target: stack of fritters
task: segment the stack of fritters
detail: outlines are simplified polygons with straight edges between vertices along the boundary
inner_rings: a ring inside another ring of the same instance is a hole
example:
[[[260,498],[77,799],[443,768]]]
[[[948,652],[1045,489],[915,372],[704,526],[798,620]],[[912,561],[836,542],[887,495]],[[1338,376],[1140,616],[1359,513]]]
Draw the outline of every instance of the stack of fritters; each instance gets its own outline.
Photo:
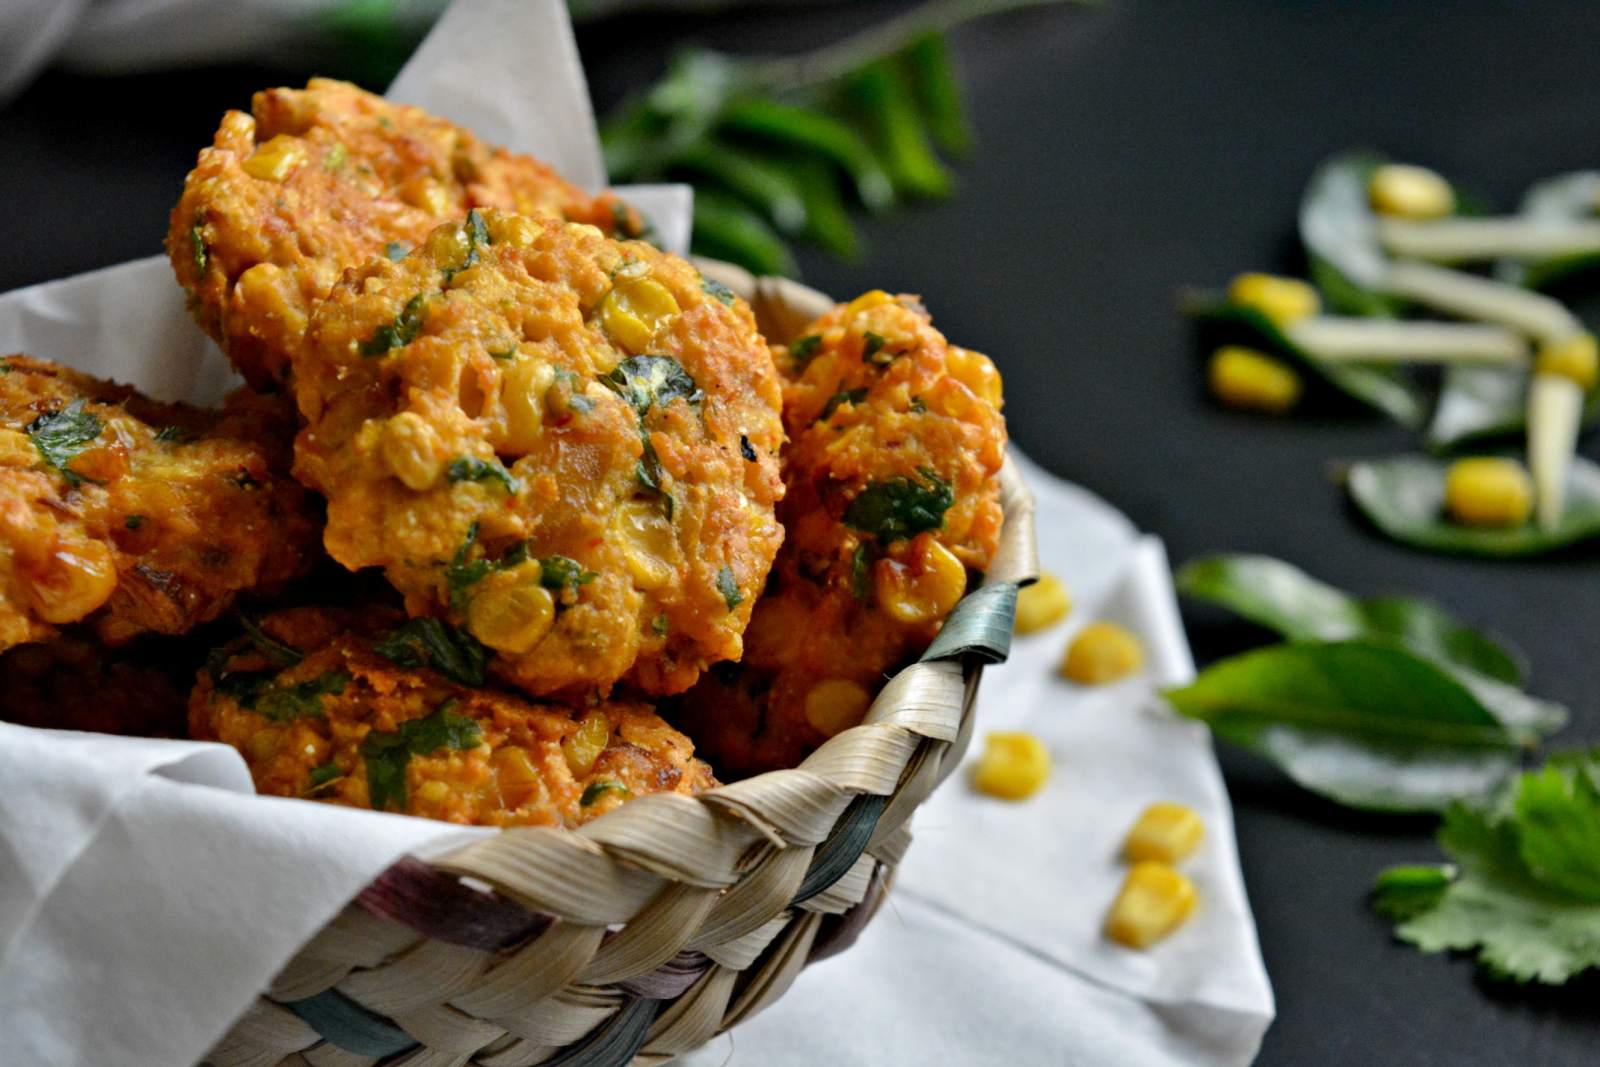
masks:
[[[189,734],[237,746],[263,792],[486,825],[576,825],[642,793],[698,791],[716,784],[689,737],[697,738],[724,774],[788,767],[861,716],[889,673],[918,656],[996,549],[1001,518],[997,477],[1005,442],[998,375],[987,358],[947,344],[916,299],[872,292],[827,314],[774,359],[747,305],[684,261],[637,240],[642,220],[610,193],[587,195],[537,161],[482,144],[469,131],[336,82],[258,93],[251,115],[231,111],[185,184],[166,246],[196,318],[251,384],[214,413],[173,406],[22,356],[0,373],[0,641],[0,683],[32,695],[4,710],[30,724],[165,732],[172,690],[156,684],[125,716],[40,715],[72,663],[86,677],[133,678],[144,662],[110,648],[141,634],[181,634],[246,598],[188,697]],[[380,591],[321,595],[293,585],[324,549],[338,567],[384,574]]]

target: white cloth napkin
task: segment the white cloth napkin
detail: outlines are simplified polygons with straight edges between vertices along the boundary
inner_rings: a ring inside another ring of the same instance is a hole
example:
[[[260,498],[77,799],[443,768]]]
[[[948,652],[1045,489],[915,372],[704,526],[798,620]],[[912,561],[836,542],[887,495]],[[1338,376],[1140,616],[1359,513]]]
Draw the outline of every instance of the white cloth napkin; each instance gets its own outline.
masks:
[[[1012,664],[985,679],[985,726],[1023,724],[1050,739],[1059,767],[1050,789],[1030,805],[1002,809],[952,780],[919,817],[918,840],[887,909],[853,951],[803,976],[791,996],[738,1033],[738,1062],[767,1064],[943,1062],[1246,1063],[1271,1015],[1271,1001],[1239,880],[1225,797],[1204,735],[1141,707],[1139,683],[1085,699],[1047,677],[1063,631],[1020,641]],[[297,949],[385,866],[407,852],[429,858],[487,831],[255,795],[239,754],[223,746],[0,727],[0,1059],[9,1067],[171,1067],[197,1061]],[[593,182],[601,174],[581,72],[560,0],[475,0],[454,5],[395,84],[395,92]],[[235,380],[219,352],[190,324],[164,258],[154,257],[0,296],[0,352],[25,351],[133,383],[164,398],[213,403]],[[1086,605],[1101,601],[1142,632],[1153,653],[1152,676],[1177,679],[1190,669],[1159,549],[1138,546],[1131,525],[1106,504],[1026,467],[1040,500],[1041,552]],[[1205,812],[1212,835],[1193,869],[1207,904],[1192,926],[1147,957],[1123,954],[1100,943],[1093,929],[1116,884],[1111,840],[1146,798],[1185,799]],[[690,199],[683,186],[627,190],[672,248],[687,246]],[[895,1040],[874,1049],[830,1034],[831,1026],[870,1018]],[[486,95],[458,76],[462,64],[495,72]],[[1040,850],[1025,826],[1045,818],[1060,847]],[[539,119],[558,114],[581,129]],[[1008,838],[1030,846],[1007,855]]]
[[[1242,1067],[1254,1058],[1275,1009],[1241,877],[1229,802],[1204,726],[1177,718],[1154,697],[1155,688],[1187,681],[1194,672],[1162,546],[1101,500],[1017,457],[1036,499],[1041,563],[1068,584],[1076,602],[1067,624],[1016,640],[1009,663],[986,672],[977,707],[978,732],[967,761],[975,759],[988,730],[1027,730],[1043,739],[1052,753],[1053,773],[1043,792],[1020,805],[977,795],[960,768],[913,817],[914,840],[882,910],[851,951],[805,971],[777,1006],[684,1061],[692,1067],[830,1065],[844,1067],[897,1063],[1068,1064],[1086,1067]],[[1146,804],[1159,800],[1180,801],[1202,813],[1207,838],[1184,866],[1202,899],[1194,918],[1168,940],[1142,953],[1122,948],[1102,937],[1099,927],[1126,871],[1116,856],[1123,835]],[[1094,617],[1117,621],[1140,635],[1149,664],[1141,677],[1091,690],[1065,682],[1053,670],[1072,632]]]

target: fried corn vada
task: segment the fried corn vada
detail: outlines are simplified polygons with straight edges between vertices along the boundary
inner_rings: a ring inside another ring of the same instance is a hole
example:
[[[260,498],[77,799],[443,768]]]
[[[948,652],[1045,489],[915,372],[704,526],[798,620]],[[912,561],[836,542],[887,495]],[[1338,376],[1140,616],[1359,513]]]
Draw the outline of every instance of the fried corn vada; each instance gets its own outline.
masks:
[[[405,620],[400,613],[299,608],[268,615],[248,634],[218,651],[199,677],[190,702],[190,735],[230,743],[242,752],[260,792],[404,813],[465,824],[500,826],[577,826],[639,795],[668,792],[691,794],[716,785],[707,766],[693,756],[693,743],[640,703],[601,703],[578,709],[532,702],[510,692],[462,683],[483,668],[461,636],[436,620]]]
[[[313,78],[304,89],[276,88],[254,94],[251,113],[228,111],[210,147],[203,149],[171,217],[166,249],[195,316],[254,388],[263,389],[284,382],[301,347],[312,304],[326,294],[345,270],[382,254],[401,255],[441,223],[462,219],[470,208],[492,207],[589,223],[629,238],[641,234],[641,218],[609,192],[593,196],[564,180],[543,162],[483,143],[467,130],[415,107],[394,104],[345,82]]]
[[[41,642],[16,646],[0,655],[0,720],[32,727],[151,737],[176,738],[186,737],[186,709],[194,665],[186,654],[187,647],[176,649],[141,640],[112,649],[78,627]]]
[[[1000,376],[989,358],[946,342],[917,298],[873,291],[832,310],[776,355],[784,384],[784,416],[789,442],[783,458],[787,494],[779,510],[788,536],[746,633],[743,663],[720,665],[685,696],[678,721],[701,742],[702,752],[725,777],[792,766],[828,737],[859,722],[888,676],[923,652],[970,583],[972,574],[986,570],[997,548],[1002,521],[998,476],[1006,443]]]
[[[604,696],[619,679],[650,695],[683,691],[709,663],[740,657],[742,632],[783,536],[775,516],[782,431],[778,374],[746,304],[701,277],[691,265],[641,242],[615,242],[591,227],[496,212],[472,213],[460,224],[445,225],[398,263],[380,258],[348,276],[316,310],[295,390],[306,425],[296,444],[296,476],[328,497],[327,550],[346,568],[382,567],[414,616],[442,616],[493,649],[496,674],[533,695]]]
[[[217,616],[241,593],[269,591],[301,574],[318,556],[316,499],[286,475],[294,414],[282,399],[237,392],[216,412],[148,400],[132,390],[38,359],[16,355],[0,360],[0,649],[49,638],[59,626],[84,620],[105,643],[120,644],[142,633],[178,634]]]

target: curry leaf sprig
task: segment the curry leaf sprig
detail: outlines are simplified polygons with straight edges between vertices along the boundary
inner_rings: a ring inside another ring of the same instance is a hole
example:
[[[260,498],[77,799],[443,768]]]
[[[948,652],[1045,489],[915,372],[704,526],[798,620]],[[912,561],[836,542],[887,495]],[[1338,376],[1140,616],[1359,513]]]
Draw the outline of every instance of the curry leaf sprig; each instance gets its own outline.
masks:
[[[1251,651],[1214,663],[1193,682],[1163,694],[1179,713],[1206,723],[1216,736],[1265,757],[1303,787],[1348,806],[1379,811],[1442,811],[1454,802],[1491,797],[1519,766],[1523,752],[1566,723],[1566,708],[1523,693],[1521,658],[1495,640],[1471,629],[1431,603],[1396,596],[1359,600],[1277,560],[1256,556],[1223,556],[1195,561],[1178,572],[1175,583],[1186,596],[1223,606],[1288,638],[1290,642]]]
[[[964,22],[1006,11],[1066,2],[1062,0],[932,0],[900,16],[809,53],[777,57],[740,57],[699,48],[680,53],[659,81],[603,123],[600,134],[611,179],[616,182],[686,179],[696,186],[693,250],[733,261],[758,273],[794,275],[798,270],[786,239],[803,238],[842,258],[855,258],[861,247],[847,204],[879,212],[904,199],[936,199],[950,196],[954,182],[939,153],[958,158],[971,149],[972,137],[944,34]]]

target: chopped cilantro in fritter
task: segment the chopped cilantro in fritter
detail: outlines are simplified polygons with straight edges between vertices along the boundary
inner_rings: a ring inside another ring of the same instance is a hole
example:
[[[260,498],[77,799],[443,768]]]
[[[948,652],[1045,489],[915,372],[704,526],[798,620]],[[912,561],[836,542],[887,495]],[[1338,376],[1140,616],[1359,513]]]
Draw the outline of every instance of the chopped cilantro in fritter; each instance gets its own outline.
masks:
[[[722,304],[731,306],[736,298],[736,294],[725,285],[713,279],[702,276],[700,282],[702,290]]]
[[[447,480],[452,483],[463,481],[481,482],[491,480],[499,482],[508,493],[516,494],[520,489],[520,485],[499,462],[492,462],[470,457],[457,457],[448,464],[446,472]]]
[[[411,343],[419,333],[426,318],[428,293],[418,293],[409,300],[393,322],[379,327],[370,339],[360,346],[361,355],[369,357],[381,356],[394,349],[403,347]]]
[[[845,523],[876,538],[883,544],[908,538],[924,531],[938,529],[943,523],[945,512],[955,503],[951,484],[929,468],[920,470],[921,480],[898,477],[869,485],[852,500],[843,516]]]
[[[434,618],[418,618],[410,620],[379,638],[374,644],[375,650],[399,666],[410,668],[431,668],[462,685],[479,686],[485,684],[489,652],[476,638],[466,631]]]
[[[407,802],[407,768],[413,755],[425,756],[441,749],[463,750],[477,747],[483,740],[478,722],[452,711],[455,701],[446,701],[432,714],[424,718],[405,721],[396,731],[370,731],[362,741],[360,751],[366,765],[369,801],[374,810],[404,809]]]
[[[62,474],[69,484],[77,487],[85,479],[68,468],[71,461],[85,451],[104,429],[104,422],[96,414],[84,410],[85,400],[81,397],[72,400],[64,410],[41,415],[26,427],[26,431],[44,462]]]
[[[726,604],[729,611],[733,610],[744,598],[736,577],[730,565],[724,564],[720,569],[716,577],[716,585]]]

